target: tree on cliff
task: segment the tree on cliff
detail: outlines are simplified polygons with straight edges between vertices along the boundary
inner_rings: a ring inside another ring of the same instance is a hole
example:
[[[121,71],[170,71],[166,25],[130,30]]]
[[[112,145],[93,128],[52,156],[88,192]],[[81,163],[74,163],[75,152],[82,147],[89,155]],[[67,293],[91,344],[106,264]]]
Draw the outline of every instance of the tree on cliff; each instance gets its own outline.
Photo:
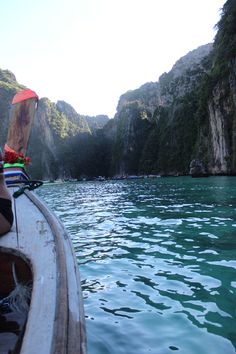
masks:
[[[218,68],[219,72],[223,73],[228,69],[228,64],[231,60],[236,58],[236,0],[228,0],[223,6],[221,18],[217,25],[218,31],[216,35],[214,44],[215,54],[215,64]]]

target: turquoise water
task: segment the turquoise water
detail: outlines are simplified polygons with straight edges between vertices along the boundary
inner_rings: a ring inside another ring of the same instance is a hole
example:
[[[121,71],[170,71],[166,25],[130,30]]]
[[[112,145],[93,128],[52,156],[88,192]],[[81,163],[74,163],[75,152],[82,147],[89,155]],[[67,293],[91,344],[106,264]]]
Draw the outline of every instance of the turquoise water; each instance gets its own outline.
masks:
[[[187,177],[122,181],[84,182],[46,185],[38,192],[62,220],[72,238],[80,267],[84,297],[89,354],[166,354],[175,352],[182,354],[227,354],[236,353],[236,188],[236,177],[213,177],[202,179],[192,179]]]

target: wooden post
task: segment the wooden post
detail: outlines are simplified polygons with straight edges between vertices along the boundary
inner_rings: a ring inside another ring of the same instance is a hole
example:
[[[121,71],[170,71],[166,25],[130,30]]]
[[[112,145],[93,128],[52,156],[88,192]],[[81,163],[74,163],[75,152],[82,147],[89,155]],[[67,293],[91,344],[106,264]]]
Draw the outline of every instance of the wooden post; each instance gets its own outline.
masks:
[[[33,120],[36,111],[38,98],[34,92],[30,90],[24,90],[17,94],[13,98],[11,114],[8,133],[7,142],[8,147],[14,150],[18,153],[22,153],[25,155],[27,150],[30,133]],[[31,95],[28,95],[30,91]],[[24,96],[24,93],[28,94]]]

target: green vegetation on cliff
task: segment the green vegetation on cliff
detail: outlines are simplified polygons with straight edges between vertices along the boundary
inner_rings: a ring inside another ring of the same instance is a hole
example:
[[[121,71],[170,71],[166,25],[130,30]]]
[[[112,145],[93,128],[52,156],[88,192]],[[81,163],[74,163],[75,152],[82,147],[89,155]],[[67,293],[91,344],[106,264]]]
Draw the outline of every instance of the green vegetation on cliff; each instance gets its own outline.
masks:
[[[157,82],[146,83],[136,90],[126,92],[120,97],[115,118],[110,120],[105,116],[89,117],[80,115],[66,102],[60,101],[55,104],[46,98],[40,100],[36,117],[32,131],[29,153],[32,157],[31,173],[34,178],[78,178],[85,177],[140,174],[188,174],[191,159],[201,159],[213,173],[221,173],[226,160],[228,173],[236,173],[236,73],[235,69],[236,57],[236,0],[227,0],[223,8],[221,19],[217,25],[218,31],[214,43],[202,46],[190,52],[176,62],[171,71],[162,75]],[[6,70],[0,70],[0,116],[1,122],[0,141],[1,145],[5,143],[11,99],[17,90],[24,88],[17,83],[13,74]]]
[[[15,77],[13,73],[8,70],[1,70],[0,68],[0,120],[1,124],[0,135],[0,144],[3,146],[6,140],[6,139],[8,128],[10,111],[11,107],[11,103],[12,99],[17,91],[24,88],[24,86],[18,84]]]
[[[112,163],[112,174],[116,174],[120,175],[127,174],[135,174],[139,173],[140,163],[143,147],[147,139],[149,133],[153,126],[148,119],[150,113],[137,101],[133,101],[123,105],[119,113],[117,124],[117,128],[114,145],[113,144]]]
[[[228,71],[230,62],[236,59],[236,4],[235,0],[228,0],[224,5],[222,11],[222,15],[220,20],[217,25],[218,32],[217,32],[214,43],[214,64],[213,73],[218,76],[222,76]]]

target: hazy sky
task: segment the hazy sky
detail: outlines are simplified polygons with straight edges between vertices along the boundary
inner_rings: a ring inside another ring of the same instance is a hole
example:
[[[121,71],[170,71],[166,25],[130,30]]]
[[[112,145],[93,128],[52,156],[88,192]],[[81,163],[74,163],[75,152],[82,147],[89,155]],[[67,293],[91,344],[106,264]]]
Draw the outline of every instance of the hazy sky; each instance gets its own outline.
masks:
[[[150,81],[158,81],[159,76],[164,72],[168,72],[179,58],[201,45],[212,42],[216,33],[214,27],[220,17],[220,10],[226,0],[5,0],[0,0],[0,41],[1,45],[0,68],[11,70],[15,75],[18,82],[36,91],[40,97],[47,97],[54,102],[58,100],[64,100],[73,106],[78,113],[89,115],[108,114],[110,118],[114,116],[120,95],[129,90],[138,88],[143,84]]]

